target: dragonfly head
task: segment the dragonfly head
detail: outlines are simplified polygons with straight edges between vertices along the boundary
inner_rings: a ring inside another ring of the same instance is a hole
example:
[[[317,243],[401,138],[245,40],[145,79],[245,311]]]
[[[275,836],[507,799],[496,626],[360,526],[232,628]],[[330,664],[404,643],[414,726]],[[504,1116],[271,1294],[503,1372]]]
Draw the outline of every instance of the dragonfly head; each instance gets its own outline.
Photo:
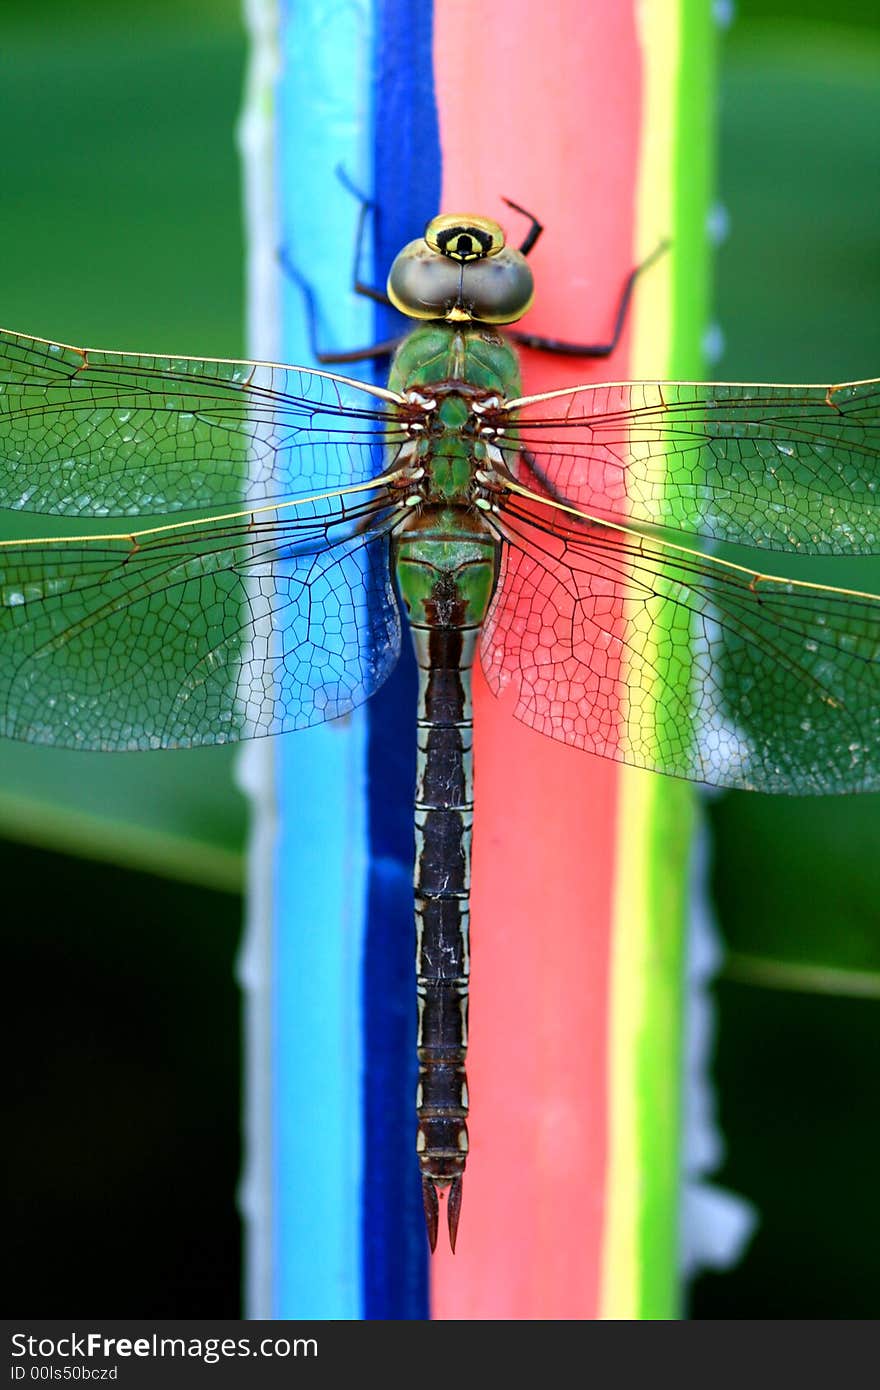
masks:
[[[416,319],[505,324],[518,320],[530,306],[534,295],[533,277],[523,254],[506,244],[503,229],[493,220],[469,214],[461,215],[447,214],[430,220],[423,238],[408,243],[393,261],[387,284],[387,294],[397,310]]]

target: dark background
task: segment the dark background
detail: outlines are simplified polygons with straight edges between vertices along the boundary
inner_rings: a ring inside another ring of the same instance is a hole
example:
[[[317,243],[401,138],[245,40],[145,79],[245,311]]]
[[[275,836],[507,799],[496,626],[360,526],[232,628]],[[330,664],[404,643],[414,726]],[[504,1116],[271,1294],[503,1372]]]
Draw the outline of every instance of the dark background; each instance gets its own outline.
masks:
[[[9,1030],[7,1311],[38,1316],[236,1316],[240,1306],[240,1232],[234,1198],[239,1171],[239,1000],[232,976],[240,929],[244,809],[227,751],[99,757],[8,745],[0,748],[0,845]],[[240,181],[233,135],[242,89],[246,41],[233,0],[156,0],[44,3],[3,17],[0,27],[0,279],[4,324],[53,338],[133,349],[233,356],[244,352]],[[712,883],[730,954],[719,997],[718,1090],[729,1156],[718,1178],[758,1206],[762,1223],[740,1267],[696,1281],[691,1317],[874,1317],[880,1286],[876,1080],[880,1047],[880,798],[804,802],[729,794],[708,804],[714,839]],[[880,372],[880,27],[875,0],[842,0],[830,14],[818,0],[750,0],[722,44],[719,189],[733,227],[717,258],[717,314],[728,344],[716,375],[751,380],[846,380]]]

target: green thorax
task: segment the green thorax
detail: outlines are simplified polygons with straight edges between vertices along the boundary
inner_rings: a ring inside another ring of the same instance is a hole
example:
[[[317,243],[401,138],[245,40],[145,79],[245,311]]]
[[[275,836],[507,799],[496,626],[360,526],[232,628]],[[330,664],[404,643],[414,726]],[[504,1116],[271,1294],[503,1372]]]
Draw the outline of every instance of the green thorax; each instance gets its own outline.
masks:
[[[388,383],[390,389],[401,392],[442,383],[462,382],[492,394],[513,398],[521,394],[519,364],[515,349],[503,335],[487,326],[474,324],[454,326],[441,321],[432,321],[413,330],[405,339],[394,356]]]
[[[485,447],[472,433],[470,405],[475,395],[511,399],[521,394],[519,364],[515,349],[500,333],[484,325],[454,325],[432,321],[411,331],[395,354],[389,377],[389,388],[402,394],[442,387],[431,428],[419,442],[418,453],[429,479],[432,501],[465,504],[473,472],[485,459]]]
[[[389,388],[405,395],[415,391],[437,402],[427,415],[425,433],[418,437],[412,462],[424,467],[425,479],[420,485],[422,504],[411,509],[395,537],[395,567],[405,608],[416,638],[418,630],[439,626],[447,629],[476,628],[483,622],[497,577],[497,542],[473,502],[473,474],[486,459],[486,446],[474,431],[473,402],[494,396],[509,399],[521,394],[518,358],[510,343],[490,327],[471,325],[458,327],[432,322],[414,330],[397,350],[390,373]]]

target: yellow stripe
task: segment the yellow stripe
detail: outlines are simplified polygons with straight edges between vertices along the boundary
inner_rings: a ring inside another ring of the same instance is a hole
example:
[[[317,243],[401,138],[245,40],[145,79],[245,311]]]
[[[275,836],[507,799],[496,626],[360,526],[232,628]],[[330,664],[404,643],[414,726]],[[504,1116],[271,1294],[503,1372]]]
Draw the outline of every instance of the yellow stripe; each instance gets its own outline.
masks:
[[[609,1142],[606,1227],[602,1255],[600,1317],[608,1319],[632,1319],[640,1316],[642,1279],[640,1238],[639,1047],[651,961],[649,880],[652,821],[658,779],[625,766],[620,773],[617,869],[611,959],[609,1065]],[[663,238],[674,234],[673,175],[679,47],[679,6],[667,0],[644,0],[637,8],[643,64],[643,111],[640,167],[636,200],[635,259],[641,263]],[[631,363],[632,377],[652,377],[667,371],[672,329],[671,256],[666,255],[640,280],[635,298]]]

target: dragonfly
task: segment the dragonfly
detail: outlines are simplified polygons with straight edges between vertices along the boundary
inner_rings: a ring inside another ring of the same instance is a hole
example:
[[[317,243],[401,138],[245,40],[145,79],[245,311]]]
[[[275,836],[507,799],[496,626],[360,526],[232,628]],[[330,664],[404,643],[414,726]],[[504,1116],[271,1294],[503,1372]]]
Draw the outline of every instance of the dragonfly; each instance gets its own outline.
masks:
[[[454,1250],[466,1160],[470,854],[474,811],[471,682],[477,651],[489,686],[530,728],[579,750],[701,783],[787,794],[860,792],[880,787],[880,594],[808,578],[804,562],[818,560],[826,580],[880,549],[880,381],[811,386],[650,381],[584,385],[524,395],[517,345],[602,356],[612,345],[581,348],[513,330],[535,294],[528,254],[541,230],[535,220],[520,247],[508,244],[500,224],[478,215],[442,214],[400,252],[389,272],[386,298],[415,323],[396,348],[384,388],[324,369],[86,349],[0,332],[0,508],[47,515],[46,534],[0,542],[0,733],[11,738],[83,749],[120,750],[189,747],[285,733],[343,716],[375,693],[395,666],[407,626],[419,666],[414,891],[418,1033],[416,1144],[430,1249],[436,1246],[441,1198]],[[618,335],[636,271],[621,296]]]

